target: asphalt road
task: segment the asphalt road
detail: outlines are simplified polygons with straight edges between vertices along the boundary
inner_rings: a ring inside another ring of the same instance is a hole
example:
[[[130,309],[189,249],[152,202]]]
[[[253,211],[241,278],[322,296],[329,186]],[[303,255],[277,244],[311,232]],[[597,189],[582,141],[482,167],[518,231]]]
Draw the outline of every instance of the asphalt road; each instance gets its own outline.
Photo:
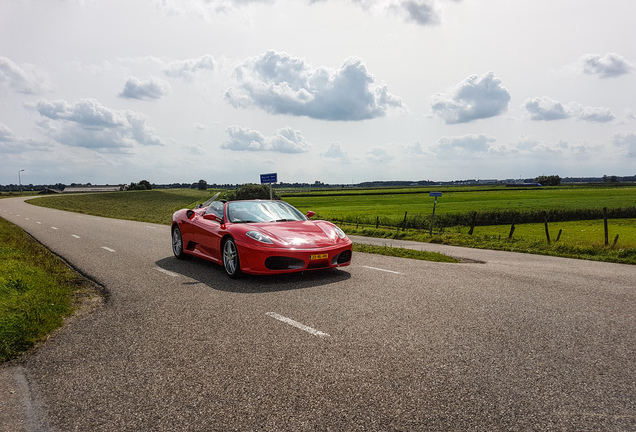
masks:
[[[0,200],[0,216],[18,225],[110,292],[103,307],[70,323],[31,355],[1,371],[2,392],[0,406],[5,413],[3,430],[60,431],[636,431],[636,267],[530,255],[404,243],[410,246],[479,261],[447,264],[354,253],[353,264],[340,270],[271,277],[246,277],[237,281],[227,278],[219,266],[200,260],[183,262],[172,258],[169,227],[72,214],[28,205],[18,198]]]

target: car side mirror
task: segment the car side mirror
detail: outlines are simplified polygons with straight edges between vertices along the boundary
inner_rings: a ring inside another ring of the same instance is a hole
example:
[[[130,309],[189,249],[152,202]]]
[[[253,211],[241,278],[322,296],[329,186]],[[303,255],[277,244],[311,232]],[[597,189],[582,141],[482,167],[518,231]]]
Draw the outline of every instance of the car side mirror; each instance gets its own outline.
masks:
[[[311,217],[315,216],[315,212],[313,211],[308,211],[306,214],[307,218],[311,218]]]

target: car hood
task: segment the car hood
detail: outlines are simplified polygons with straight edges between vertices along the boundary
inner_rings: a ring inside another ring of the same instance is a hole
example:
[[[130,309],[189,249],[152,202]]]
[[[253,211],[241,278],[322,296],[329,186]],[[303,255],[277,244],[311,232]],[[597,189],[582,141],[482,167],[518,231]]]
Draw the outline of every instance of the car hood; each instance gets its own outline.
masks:
[[[275,241],[289,247],[308,248],[327,246],[348,240],[340,239],[334,229],[334,227],[331,223],[324,221],[295,221],[291,222],[283,222],[256,224],[249,224],[249,226],[267,235]]]

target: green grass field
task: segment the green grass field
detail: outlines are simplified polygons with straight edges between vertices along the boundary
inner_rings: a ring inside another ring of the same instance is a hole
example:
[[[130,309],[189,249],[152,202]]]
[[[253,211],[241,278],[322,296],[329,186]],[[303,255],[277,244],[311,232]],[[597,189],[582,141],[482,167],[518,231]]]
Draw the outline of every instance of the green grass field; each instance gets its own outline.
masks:
[[[433,236],[428,235],[434,199],[428,196],[429,189],[415,189],[335,190],[312,193],[283,193],[283,199],[303,211],[314,210],[319,218],[336,221],[350,234],[409,239],[463,246],[507,250],[636,264],[636,218],[609,218],[609,247],[605,246],[603,220],[598,218],[602,208],[636,208],[636,187],[632,186],[616,187],[567,187],[516,189],[502,187],[486,190],[475,188],[435,188],[443,192],[436,206],[436,223]],[[39,198],[28,201],[34,204],[82,213],[164,224],[169,224],[172,213],[179,208],[190,207],[211,197],[216,191],[174,189],[83,195],[67,195]],[[510,222],[503,220],[496,224],[477,224],[472,235],[468,235],[468,226],[438,226],[437,221],[446,215],[494,212],[512,212],[513,216],[534,212],[542,217],[543,212],[555,213],[567,208],[576,216],[586,219],[586,215],[597,216],[588,220],[549,222],[550,244],[548,244],[543,223],[515,223],[514,235],[509,240]],[[405,213],[411,219],[419,222],[419,229],[401,226]],[[619,235],[615,248],[612,242]],[[563,230],[558,242],[558,230]]]
[[[209,191],[202,191],[191,189],[167,189],[169,190],[130,191],[123,193],[111,193],[77,194],[47,196],[28,201],[40,206],[80,213],[112,218],[116,218],[162,224],[170,224],[172,213],[182,208],[191,208],[197,203],[204,201],[214,195]]]
[[[574,219],[580,219],[578,214],[582,212],[600,212],[604,206],[610,209],[632,208],[636,214],[636,187],[579,187],[533,188],[518,189],[501,187],[490,190],[464,188],[437,189],[444,194],[438,200],[435,210],[438,223],[449,220],[449,225],[457,225],[451,215],[464,215],[463,221],[470,220],[470,213],[477,212],[477,225],[491,224],[493,212],[495,218],[517,217],[522,218],[543,218],[542,212],[556,213],[575,212]],[[379,225],[398,226],[403,222],[406,212],[408,222],[413,221],[413,226],[429,226],[435,200],[427,194],[430,189],[422,190],[410,189],[408,193],[392,193],[382,190],[376,195],[335,195],[296,196],[292,194],[282,196],[285,200],[302,210],[312,208],[320,218],[350,222],[358,222],[374,226],[379,221]],[[490,219],[485,219],[485,215],[490,215]]]

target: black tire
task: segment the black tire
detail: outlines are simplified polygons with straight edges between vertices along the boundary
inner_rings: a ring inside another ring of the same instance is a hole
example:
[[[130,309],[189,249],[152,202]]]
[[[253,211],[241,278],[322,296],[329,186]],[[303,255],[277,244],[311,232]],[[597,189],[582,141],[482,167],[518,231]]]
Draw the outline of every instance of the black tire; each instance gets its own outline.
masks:
[[[183,241],[180,229],[176,224],[172,230],[172,249],[175,257],[182,260],[191,258],[191,256],[185,253],[183,246]]]
[[[223,244],[222,252],[223,254],[223,265],[226,272],[229,277],[234,279],[239,277],[241,274],[240,263],[238,251],[235,241],[231,238],[228,238]]]

